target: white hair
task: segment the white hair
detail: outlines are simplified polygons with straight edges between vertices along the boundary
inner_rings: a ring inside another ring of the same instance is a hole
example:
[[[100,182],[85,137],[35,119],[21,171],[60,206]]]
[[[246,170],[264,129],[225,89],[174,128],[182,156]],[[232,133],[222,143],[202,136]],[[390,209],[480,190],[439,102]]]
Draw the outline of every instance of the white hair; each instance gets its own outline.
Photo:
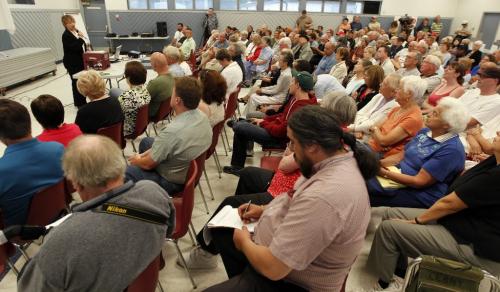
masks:
[[[325,95],[323,97],[321,104],[321,106],[333,112],[340,122],[341,124],[348,125],[354,123],[356,117],[357,111],[357,107],[355,102],[353,98],[346,94],[346,92],[342,90],[337,91],[332,91]]]
[[[387,84],[391,89],[395,90],[398,88],[400,81],[402,77],[400,74],[396,73],[391,73],[385,77],[385,80],[387,80]]]
[[[469,113],[467,109],[461,101],[455,98],[451,97],[443,97],[438,103],[438,107],[442,108],[441,116],[442,120],[446,122],[450,127],[449,132],[455,134],[460,133],[464,131],[470,119]]]
[[[427,55],[424,60],[429,63],[433,64],[436,68],[436,71],[441,66],[441,62],[440,58],[434,55]]]
[[[400,85],[405,92],[410,91],[412,94],[412,98],[417,104],[421,104],[423,95],[424,95],[426,91],[428,86],[427,81],[423,80],[421,77],[417,76],[406,76],[402,78],[401,79],[401,83]]]
[[[483,45],[483,42],[480,40],[478,40],[474,42],[474,45],[481,46]]]
[[[163,50],[163,54],[168,58],[173,60],[177,60],[177,62],[180,58],[180,54],[179,49],[173,46],[169,45],[170,46],[166,46]]]
[[[289,37],[284,37],[280,39],[278,44],[280,45],[285,44],[288,46],[289,49],[291,46],[291,41]]]

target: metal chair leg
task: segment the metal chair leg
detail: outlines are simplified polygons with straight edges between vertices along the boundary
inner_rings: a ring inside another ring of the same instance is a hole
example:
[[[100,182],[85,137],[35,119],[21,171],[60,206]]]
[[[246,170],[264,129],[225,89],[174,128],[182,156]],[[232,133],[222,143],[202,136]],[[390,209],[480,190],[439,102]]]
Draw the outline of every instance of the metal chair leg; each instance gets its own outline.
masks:
[[[19,271],[12,262],[8,259],[7,258],[7,263],[16,276],[20,275],[19,274]]]
[[[188,228],[188,233],[192,242],[192,245],[195,246],[196,246],[196,240],[195,242],[194,237],[190,228]]]
[[[172,240],[174,243],[179,256],[188,275],[192,284],[194,290],[195,289],[197,288],[197,286],[187,266],[187,264],[184,258],[178,245],[178,244],[177,240]]]
[[[137,150],[135,145],[134,140],[130,140],[131,143],[133,147],[134,152],[137,153]]]
[[[223,136],[224,135],[221,135],[222,137],[221,136],[223,145],[225,151],[225,155],[228,156],[228,153],[225,140]]]
[[[160,292],[164,292],[164,290],[162,286],[160,281],[158,279],[158,287],[160,290]]]
[[[157,128],[155,123],[153,123],[153,128],[156,136],[158,136]]]
[[[232,149],[229,142],[228,136],[226,130],[225,126],[223,129],[224,129],[223,133],[225,137],[229,152],[233,151],[232,150]]]
[[[197,234],[193,224],[192,221],[190,221],[189,225],[189,229],[190,227],[194,235],[195,234],[196,235]]]
[[[19,250],[26,261],[29,261],[30,259],[30,258],[26,252],[23,246],[22,245],[14,244],[15,247]]]
[[[212,156],[213,156],[214,160],[216,164],[219,176],[219,179],[221,179],[221,172],[222,174],[221,166],[219,161],[217,152],[215,151]]]
[[[202,199],[207,213],[208,214],[210,213],[208,207],[203,191],[200,184],[198,182],[198,188],[199,188]]]
[[[206,181],[209,188],[210,193],[211,197],[212,201],[213,200],[215,199],[213,193],[209,180],[206,170],[205,169],[203,170]]]

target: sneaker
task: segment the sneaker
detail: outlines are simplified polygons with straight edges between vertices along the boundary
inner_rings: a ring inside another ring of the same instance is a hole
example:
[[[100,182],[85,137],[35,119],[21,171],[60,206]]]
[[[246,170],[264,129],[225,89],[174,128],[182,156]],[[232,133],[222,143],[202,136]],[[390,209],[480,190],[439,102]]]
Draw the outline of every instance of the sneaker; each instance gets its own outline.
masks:
[[[204,250],[200,246],[196,246],[188,255],[183,255],[186,260],[186,264],[189,269],[212,269],[216,268],[218,264],[217,260],[217,256],[210,253]],[[184,267],[182,259],[178,257],[176,262],[180,267]]]
[[[367,291],[374,292],[382,291],[389,292],[403,292],[404,279],[400,277],[396,276],[395,275],[389,284],[389,286],[387,288],[383,289],[377,281],[376,286],[369,290]]]
[[[240,172],[242,168],[243,167],[233,166],[224,166],[223,168],[223,172],[225,173],[232,174],[239,177],[240,176]]]

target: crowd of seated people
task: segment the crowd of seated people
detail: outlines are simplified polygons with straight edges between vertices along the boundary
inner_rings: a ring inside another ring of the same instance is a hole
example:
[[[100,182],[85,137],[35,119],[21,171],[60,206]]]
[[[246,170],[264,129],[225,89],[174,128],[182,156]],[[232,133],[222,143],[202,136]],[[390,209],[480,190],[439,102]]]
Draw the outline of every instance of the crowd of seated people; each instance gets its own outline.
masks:
[[[104,80],[94,71],[83,73],[77,82],[78,91],[91,102],[79,108],[74,124],[64,124],[64,108],[57,98],[47,95],[38,96],[31,104],[32,113],[45,131],[35,139],[32,135],[30,117],[26,108],[14,101],[0,99],[0,140],[8,147],[0,161],[0,171],[6,178],[0,184],[0,205],[5,225],[24,224],[31,197],[41,189],[68,177],[84,201],[80,211],[92,213],[91,202],[103,193],[127,186],[130,193],[146,192],[153,197],[133,197],[142,205],[171,219],[171,204],[167,197],[182,192],[190,163],[205,152],[212,142],[212,127],[225,119],[229,97],[243,86],[252,87],[239,96],[247,103],[243,118],[228,123],[234,132],[230,165],[224,167],[223,172],[240,176],[235,196],[226,197],[214,214],[227,205],[235,207],[244,221],[258,221],[253,237],[247,230],[217,229],[201,230],[197,237],[198,245],[190,254],[186,266],[195,269],[215,268],[218,253],[222,258],[229,280],[212,287],[207,291],[287,290],[292,291],[339,291],[363,246],[370,218],[370,207],[389,207],[376,231],[367,265],[379,279],[374,290],[393,289],[401,286],[408,257],[430,254],[470,263],[499,275],[500,259],[494,249],[500,244],[499,190],[500,131],[500,51],[487,56],[480,41],[472,42],[462,29],[454,36],[445,36],[440,18],[412,24],[410,32],[393,24],[385,28],[374,15],[367,24],[357,17],[351,22],[345,17],[337,28],[314,28],[313,19],[304,11],[294,27],[278,27],[272,32],[266,24],[254,31],[252,26],[241,32],[233,27],[214,32],[198,53],[199,65],[192,73],[185,61],[196,52],[191,29],[180,24],[173,44],[151,55],[151,65],[157,76],[146,84],[147,72],[140,62],[131,61],[124,67],[129,90],[107,92]],[[155,137],[141,138],[139,153],[129,156],[126,168],[119,149],[108,140],[93,135],[100,129],[122,122],[125,136],[133,132],[138,108],[149,103],[149,116],[154,117],[164,101],[169,101],[174,117]],[[85,222],[71,220],[50,238],[37,259],[29,264],[19,286],[28,289],[47,284],[38,265],[55,266],[44,254],[71,259],[60,247],[76,228],[89,229]],[[275,172],[245,165],[253,141],[266,148],[281,148],[284,152]],[[143,269],[160,250],[155,245],[135,269]],[[164,227],[141,231],[159,244],[159,233],[167,234]],[[126,270],[118,288],[122,291],[131,279],[132,270]],[[105,279],[96,276],[95,286],[109,291]],[[119,270],[117,262],[106,267],[107,271]],[[120,160],[120,165],[111,165],[110,158]],[[85,219],[91,224],[98,219],[91,216]],[[58,270],[56,277],[66,274]],[[80,161],[87,154],[90,160]]]

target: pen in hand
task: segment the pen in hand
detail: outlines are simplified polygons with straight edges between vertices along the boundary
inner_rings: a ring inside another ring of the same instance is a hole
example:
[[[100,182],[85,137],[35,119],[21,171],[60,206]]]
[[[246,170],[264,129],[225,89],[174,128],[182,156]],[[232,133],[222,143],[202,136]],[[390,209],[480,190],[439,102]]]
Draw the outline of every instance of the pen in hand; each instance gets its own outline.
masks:
[[[242,215],[243,220],[244,218],[244,217],[249,208],[250,204],[251,204],[251,200],[248,201],[250,202],[248,202],[246,207]]]

